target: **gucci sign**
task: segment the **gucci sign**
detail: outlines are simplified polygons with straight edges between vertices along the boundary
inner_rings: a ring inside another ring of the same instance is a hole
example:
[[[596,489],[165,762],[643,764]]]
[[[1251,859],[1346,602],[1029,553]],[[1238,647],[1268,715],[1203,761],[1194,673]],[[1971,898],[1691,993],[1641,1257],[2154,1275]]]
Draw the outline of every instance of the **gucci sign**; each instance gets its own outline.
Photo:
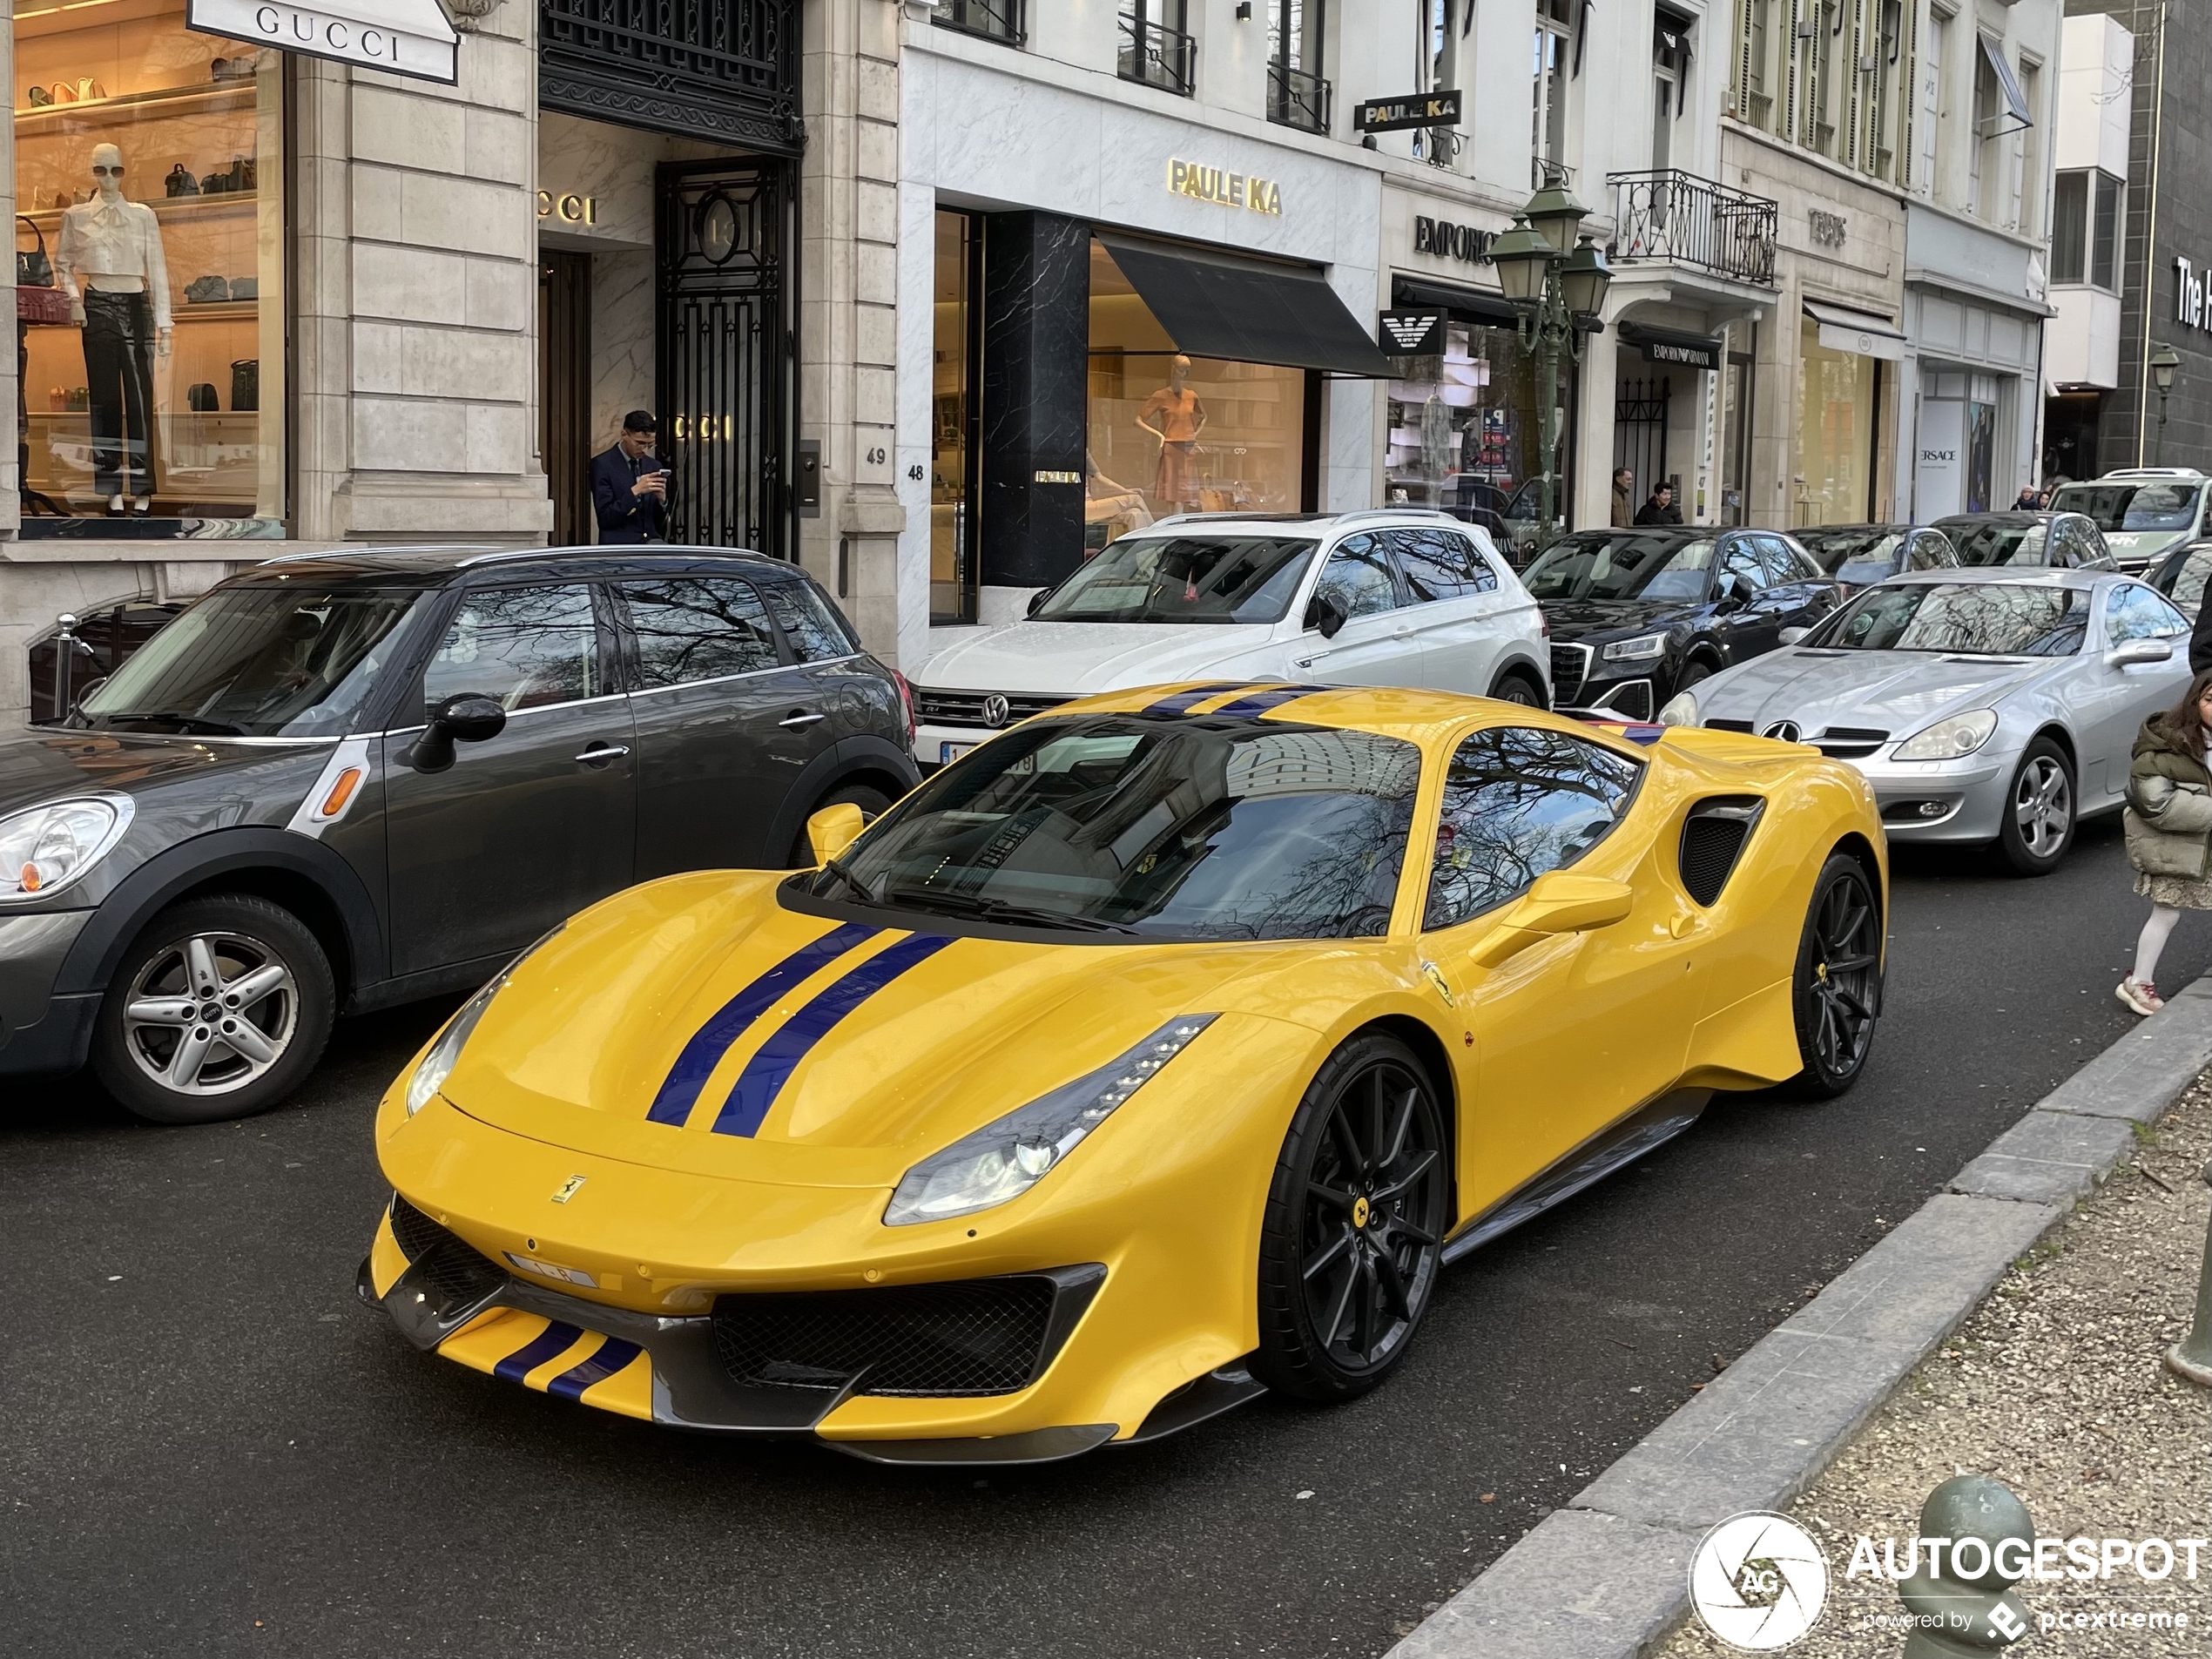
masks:
[[[187,28],[269,47],[451,84],[456,81],[457,35],[438,6],[419,0],[348,0],[334,11],[273,0],[188,0]]]
[[[570,193],[558,193],[542,189],[536,192],[536,215],[539,219],[553,219],[567,224],[596,225],[597,199]]]

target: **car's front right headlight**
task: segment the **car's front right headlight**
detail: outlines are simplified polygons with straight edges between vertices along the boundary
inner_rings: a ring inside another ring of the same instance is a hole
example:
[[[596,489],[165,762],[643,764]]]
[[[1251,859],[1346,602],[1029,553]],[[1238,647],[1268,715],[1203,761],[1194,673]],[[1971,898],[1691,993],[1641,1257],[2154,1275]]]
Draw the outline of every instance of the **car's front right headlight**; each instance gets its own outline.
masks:
[[[1007,1203],[1027,1190],[1070,1154],[1084,1138],[1218,1016],[1199,1013],[1173,1020],[1109,1063],[981,1128],[907,1170],[883,1214],[885,1225],[901,1225],[962,1216]]]
[[[1657,723],[1662,725],[1696,725],[1700,719],[1700,707],[1693,691],[1684,691],[1678,693],[1662,707],[1657,716]]]
[[[0,818],[0,901],[44,898],[80,878],[119,840],[132,817],[132,804],[126,795],[98,795],[51,802]]]
[[[1972,711],[1939,721],[1899,745],[1892,758],[1901,761],[1930,761],[1959,759],[1980,748],[1995,732],[1999,719],[1994,710],[1983,709]]]
[[[504,988],[523,961],[563,931],[558,926],[519,954],[502,972],[483,986],[455,1014],[423,1055],[409,1078],[404,1099],[406,1113],[409,1118],[417,1114],[443,1086],[452,1072],[468,1041],[498,993]]]

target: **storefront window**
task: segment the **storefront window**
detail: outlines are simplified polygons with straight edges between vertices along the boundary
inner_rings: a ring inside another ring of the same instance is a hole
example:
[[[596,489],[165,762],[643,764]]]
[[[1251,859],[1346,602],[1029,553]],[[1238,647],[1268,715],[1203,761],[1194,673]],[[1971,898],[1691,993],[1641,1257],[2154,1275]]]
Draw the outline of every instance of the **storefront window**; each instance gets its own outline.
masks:
[[[1808,320],[1802,325],[1799,429],[1800,479],[1797,491],[1797,525],[1865,522],[1868,518],[1877,388],[1877,360],[1838,351],[1819,343],[1817,326]]]
[[[1289,512],[1303,504],[1305,370],[1181,354],[1101,243],[1092,243],[1084,544],[1087,554],[1168,514],[1190,511]]]
[[[41,3],[15,10],[17,218],[19,397],[25,535],[37,535],[39,519],[99,516],[280,520],[284,513],[281,108],[282,54],[185,30],[182,3],[56,6]]]
[[[1389,381],[1386,464],[1388,502],[1441,508],[1489,531],[1501,547],[1533,543],[1538,523],[1541,444],[1541,408],[1534,354],[1523,349],[1511,327],[1489,327],[1455,317],[1446,323],[1442,355],[1397,359],[1398,367],[1418,376]],[[1568,498],[1563,472],[1554,502],[1555,515],[1564,512]]]
[[[968,213],[941,211],[936,215],[933,320],[932,461],[930,505],[930,615],[941,623],[972,620],[974,514],[969,483],[974,449],[970,436],[976,406],[971,386],[973,307],[971,294],[978,222]]]

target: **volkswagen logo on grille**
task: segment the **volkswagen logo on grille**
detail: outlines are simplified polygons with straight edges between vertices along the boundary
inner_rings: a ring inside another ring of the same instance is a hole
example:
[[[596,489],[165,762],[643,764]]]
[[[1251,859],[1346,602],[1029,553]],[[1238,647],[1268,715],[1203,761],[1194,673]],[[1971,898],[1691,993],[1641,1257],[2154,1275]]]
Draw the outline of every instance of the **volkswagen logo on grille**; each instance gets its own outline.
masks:
[[[1770,725],[1766,730],[1764,735],[1770,738],[1784,742],[1795,743],[1800,740],[1801,730],[1799,724],[1791,720],[1782,720]]]
[[[993,693],[984,698],[981,710],[983,724],[990,729],[1000,729],[1008,722],[1010,711],[1008,700],[1003,694]]]

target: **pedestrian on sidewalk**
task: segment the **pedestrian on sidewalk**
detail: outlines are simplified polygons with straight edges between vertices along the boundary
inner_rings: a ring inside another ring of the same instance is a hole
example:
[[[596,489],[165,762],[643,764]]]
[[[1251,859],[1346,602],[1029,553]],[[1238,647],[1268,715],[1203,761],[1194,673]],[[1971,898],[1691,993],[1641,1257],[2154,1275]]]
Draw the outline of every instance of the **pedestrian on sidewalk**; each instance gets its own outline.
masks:
[[[1634,523],[1636,526],[1656,525],[1681,525],[1683,522],[1680,509],[1675,503],[1672,483],[1661,482],[1656,487],[1647,502],[1635,514]]]
[[[1615,469],[1612,476],[1610,526],[1615,528],[1628,528],[1633,525],[1635,505],[1633,498],[1634,474],[1630,469],[1623,467]]]
[[[2145,721],[2134,745],[2122,822],[2128,854],[2138,873],[2133,891],[2152,900],[2152,911],[2139,936],[2133,970],[2115,988],[2118,999],[2141,1015],[2154,1014],[2164,1006],[2155,987],[2158,960],[2182,909],[2212,910],[2212,671],[2196,672],[2179,705]]]

